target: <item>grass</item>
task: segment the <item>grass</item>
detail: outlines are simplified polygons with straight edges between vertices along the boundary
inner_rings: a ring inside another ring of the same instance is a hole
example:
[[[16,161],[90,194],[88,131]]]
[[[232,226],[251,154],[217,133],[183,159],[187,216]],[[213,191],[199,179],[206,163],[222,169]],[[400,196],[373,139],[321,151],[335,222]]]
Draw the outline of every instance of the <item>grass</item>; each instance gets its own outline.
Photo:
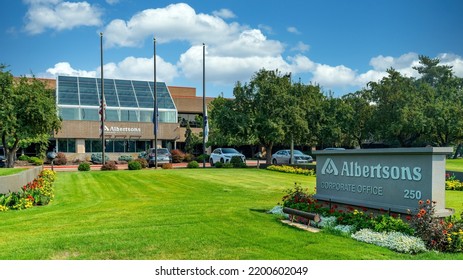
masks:
[[[455,171],[463,172],[463,159],[447,159],[446,162],[446,170]]]
[[[16,174],[21,172],[27,169],[25,168],[0,168],[0,176],[6,176]]]
[[[280,202],[285,189],[291,188],[296,181],[313,190],[316,178],[299,175],[253,169],[180,169],[164,170],[65,172],[58,173],[55,190],[56,196],[51,205],[19,211],[0,212],[0,259],[6,260],[13,259],[111,259],[230,260],[238,259],[249,260],[289,260],[372,259],[376,260],[389,259],[463,259],[463,254],[445,254],[432,252],[415,255],[399,254],[386,249],[356,241],[352,239],[324,232],[310,233],[281,224],[276,216],[264,213]],[[447,197],[452,207],[463,210],[463,197],[447,191]]]

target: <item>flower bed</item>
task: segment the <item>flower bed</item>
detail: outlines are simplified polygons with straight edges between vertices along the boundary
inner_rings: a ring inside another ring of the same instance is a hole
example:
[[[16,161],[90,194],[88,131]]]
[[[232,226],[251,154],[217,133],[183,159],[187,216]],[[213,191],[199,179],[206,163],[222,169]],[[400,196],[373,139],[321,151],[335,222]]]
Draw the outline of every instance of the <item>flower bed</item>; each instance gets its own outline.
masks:
[[[271,165],[266,168],[268,170],[282,172],[286,173],[299,174],[310,176],[314,176],[315,175],[315,171],[312,169],[306,169],[294,166],[290,166],[282,165],[281,166],[277,165]]]
[[[331,204],[327,208],[325,204],[320,203],[299,185],[295,184],[294,188],[287,190],[283,199],[283,207],[320,214],[321,218],[319,223],[310,222],[312,225],[325,229],[346,234],[357,240],[382,246],[401,253],[416,253],[428,250],[435,250],[443,252],[463,252],[463,220],[454,216],[443,218],[435,217],[435,202],[419,200],[416,214],[411,213],[403,218],[399,215],[393,216],[386,213],[377,214],[365,208],[358,209],[354,207],[339,209],[337,204]],[[307,223],[305,219],[297,218],[296,221]]]
[[[0,211],[15,210],[19,210],[33,207],[39,205],[47,205],[54,197],[53,187],[53,183],[56,178],[56,172],[49,170],[43,170],[38,177],[31,182],[23,186],[20,191],[16,192],[11,192],[7,194],[0,194]]]

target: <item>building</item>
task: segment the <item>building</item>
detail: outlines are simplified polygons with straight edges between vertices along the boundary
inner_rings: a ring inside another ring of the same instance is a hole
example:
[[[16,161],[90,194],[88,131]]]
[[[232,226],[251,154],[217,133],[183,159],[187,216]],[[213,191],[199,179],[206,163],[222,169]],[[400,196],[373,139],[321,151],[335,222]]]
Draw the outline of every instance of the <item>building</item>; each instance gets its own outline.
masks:
[[[106,147],[105,152],[113,161],[121,155],[131,155],[135,157],[141,152],[155,146],[154,139],[154,131],[155,127],[153,122],[154,102],[154,82],[116,79],[104,79],[103,84],[106,103],[105,137]],[[66,153],[68,160],[89,160],[92,153],[102,153],[100,110],[101,90],[101,79],[97,78],[66,76],[58,76],[56,80],[46,80],[47,85],[56,89],[56,100],[59,114],[62,119],[62,129],[52,135],[51,148],[55,148],[59,152]],[[156,82],[158,110],[157,147],[165,147],[171,150],[184,147],[186,124],[190,124],[193,133],[202,132],[202,124],[197,122],[197,117],[203,115],[203,97],[196,97],[196,88],[186,87],[168,86],[162,82]],[[206,98],[207,105],[213,98]]]

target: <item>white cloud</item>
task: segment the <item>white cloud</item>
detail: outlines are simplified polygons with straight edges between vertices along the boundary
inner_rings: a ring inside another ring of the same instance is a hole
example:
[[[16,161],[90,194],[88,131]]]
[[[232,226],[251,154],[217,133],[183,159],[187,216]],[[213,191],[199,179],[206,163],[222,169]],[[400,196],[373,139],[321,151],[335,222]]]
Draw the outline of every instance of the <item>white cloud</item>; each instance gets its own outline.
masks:
[[[356,84],[356,72],[353,70],[343,65],[333,66],[322,64],[317,64],[312,72],[313,76],[313,81],[325,87],[340,87],[351,86]]]
[[[122,79],[145,80],[153,80],[153,57],[149,58],[138,58],[130,56],[117,63],[112,62],[104,65],[104,77],[107,78]],[[55,77],[59,75],[68,76],[95,77],[100,77],[101,71],[99,67],[93,71],[90,71],[74,69],[68,62],[59,62],[52,68],[46,69],[46,74],[42,75],[48,77]],[[178,76],[178,72],[176,66],[165,61],[158,56],[156,56],[157,76],[157,80],[169,83]]]
[[[72,68],[72,67],[69,62],[60,62],[55,64],[53,68],[49,68],[45,71],[48,73],[43,76],[50,77],[55,77],[60,75],[65,76],[73,76],[92,77],[96,77],[96,71],[77,70],[77,69]]]
[[[301,34],[301,32],[295,27],[289,27],[288,26],[287,31],[294,34]]]
[[[222,10],[214,11],[213,10],[212,14],[217,17],[219,17],[225,19],[235,18],[236,16],[231,10],[227,9],[220,9]]]
[[[297,51],[302,53],[307,52],[310,48],[310,46],[306,44],[302,43],[304,42],[299,41],[296,46],[292,47],[291,50],[292,51]]]
[[[176,40],[189,42],[193,44],[205,43],[210,44],[215,44],[228,42],[243,30],[244,28],[235,23],[228,24],[220,17],[204,14],[197,14],[194,9],[188,5],[183,3],[172,4],[164,8],[152,9],[147,9],[140,12],[127,21],[116,19],[112,21],[105,27],[104,32],[106,40],[105,44],[109,47],[117,46],[128,47],[141,46],[146,37],[156,37],[159,43],[166,43]]]
[[[444,53],[438,55],[439,61],[440,59],[441,64],[452,66],[452,69],[455,75],[459,77],[463,77],[463,58],[460,56],[453,54]]]
[[[60,30],[72,29],[79,26],[97,26],[102,24],[101,17],[102,13],[99,8],[86,2],[64,2],[61,0],[24,0],[25,3],[29,5],[29,7],[25,17],[26,21],[25,30],[30,34],[39,34],[48,29],[62,31]]]
[[[120,0],[106,0],[107,3],[111,5],[117,4],[119,1]]]

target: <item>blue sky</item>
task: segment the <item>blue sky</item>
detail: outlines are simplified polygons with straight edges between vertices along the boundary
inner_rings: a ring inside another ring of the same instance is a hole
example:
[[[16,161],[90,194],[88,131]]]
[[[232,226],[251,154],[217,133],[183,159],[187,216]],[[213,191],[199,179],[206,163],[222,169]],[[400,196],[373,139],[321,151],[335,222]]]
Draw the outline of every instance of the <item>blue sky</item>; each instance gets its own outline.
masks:
[[[338,96],[360,89],[369,82],[381,79],[388,68],[393,67],[408,76],[418,77],[412,67],[418,64],[418,55],[440,58],[441,62],[452,66],[456,75],[463,78],[463,0],[365,0],[351,1],[335,0],[255,1],[222,0],[173,2],[156,0],[149,1],[127,0],[16,0],[0,2],[0,63],[6,64],[15,76],[34,74],[38,77],[52,78],[58,75],[74,75],[100,77],[100,31],[104,34],[104,74],[106,78],[153,80],[153,35],[157,41],[157,79],[164,81],[169,85],[196,87],[198,96],[202,94],[202,43],[206,44],[206,96],[231,96],[236,81],[246,82],[261,68],[291,72],[294,82],[319,83],[324,90]]]

